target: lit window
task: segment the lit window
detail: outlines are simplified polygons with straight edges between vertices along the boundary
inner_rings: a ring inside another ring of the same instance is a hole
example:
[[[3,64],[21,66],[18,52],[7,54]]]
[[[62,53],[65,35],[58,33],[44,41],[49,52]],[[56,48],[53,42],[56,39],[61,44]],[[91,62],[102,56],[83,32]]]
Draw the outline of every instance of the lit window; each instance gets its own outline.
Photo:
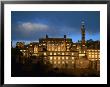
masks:
[[[43,45],[45,45],[44,43]]]
[[[83,62],[80,62],[81,65]]]
[[[64,57],[61,58],[64,59]]]
[[[68,53],[65,54],[68,55]]]
[[[91,55],[88,56],[91,57]]]
[[[60,54],[59,52],[58,54]]]
[[[72,65],[74,63],[72,60]]]
[[[50,60],[52,60],[52,57],[50,57]]]
[[[98,52],[94,53],[97,54],[97,53]]]
[[[46,62],[43,63],[46,64]]]
[[[61,54],[64,55],[64,53]]]
[[[68,64],[68,61],[65,62]]]
[[[93,51],[92,54],[94,54]]]
[[[54,64],[56,64],[56,61],[54,61]]]
[[[54,57],[54,60],[56,60],[56,57]]]
[[[68,43],[67,45],[69,45]]]
[[[56,53],[53,54],[56,55]]]
[[[20,50],[21,52],[23,51],[21,50]]]
[[[74,53],[71,54],[74,55]]]
[[[49,54],[52,55],[52,53]]]
[[[97,55],[95,55],[95,58],[97,58]]]
[[[92,51],[94,51],[93,49]]]
[[[58,57],[58,60],[60,60],[60,57]]]
[[[64,64],[64,61],[62,61],[62,64]]]
[[[94,58],[94,55],[92,55],[92,58]]]
[[[46,53],[43,54],[46,55]]]
[[[25,55],[27,54],[23,53],[25,57]]]
[[[89,54],[91,54],[90,51]]]
[[[68,57],[65,58],[68,59]]]
[[[60,61],[58,61],[58,64],[60,64]]]
[[[74,59],[74,57],[71,58]]]

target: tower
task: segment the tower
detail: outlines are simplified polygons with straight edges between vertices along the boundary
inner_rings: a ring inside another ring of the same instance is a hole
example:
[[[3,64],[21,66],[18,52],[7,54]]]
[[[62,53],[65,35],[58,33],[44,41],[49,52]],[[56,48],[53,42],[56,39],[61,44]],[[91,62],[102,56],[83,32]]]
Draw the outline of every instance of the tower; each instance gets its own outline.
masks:
[[[82,21],[81,26],[81,53],[84,53],[85,55],[86,51],[86,47],[85,44],[86,46],[85,41],[85,26],[84,21]]]
[[[82,39],[81,44],[82,47],[85,47],[85,26],[84,21],[82,21],[81,28],[81,35]]]

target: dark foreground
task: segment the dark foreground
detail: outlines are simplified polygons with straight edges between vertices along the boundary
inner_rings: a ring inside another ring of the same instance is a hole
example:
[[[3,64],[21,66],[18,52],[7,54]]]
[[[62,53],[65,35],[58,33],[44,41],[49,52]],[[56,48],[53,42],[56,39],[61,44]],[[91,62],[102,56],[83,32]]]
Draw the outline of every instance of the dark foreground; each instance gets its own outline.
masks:
[[[99,73],[101,72],[98,72],[94,69],[89,69],[91,68],[85,69],[81,69],[77,68],[73,69],[65,68],[64,69],[52,68],[48,66],[40,64],[21,64],[17,63],[19,64],[15,63],[17,64],[12,64],[11,76],[14,77],[99,77],[100,75]]]

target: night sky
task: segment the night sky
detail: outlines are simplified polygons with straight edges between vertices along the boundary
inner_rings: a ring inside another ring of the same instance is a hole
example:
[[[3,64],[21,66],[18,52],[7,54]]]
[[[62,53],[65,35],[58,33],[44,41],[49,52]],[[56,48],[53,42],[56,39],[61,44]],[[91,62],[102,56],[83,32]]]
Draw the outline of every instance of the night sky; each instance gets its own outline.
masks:
[[[62,38],[64,37],[64,34],[66,34],[68,38],[72,38],[73,43],[74,42],[78,42],[76,41],[81,40],[81,31],[80,31],[82,19],[83,21],[84,19],[86,31],[86,40],[91,39],[96,40],[100,40],[100,12],[98,11],[12,11],[11,14],[11,37],[14,46],[17,41],[25,41],[27,43],[31,41],[38,41],[39,38],[45,37],[46,33],[49,37],[53,38],[57,37]]]

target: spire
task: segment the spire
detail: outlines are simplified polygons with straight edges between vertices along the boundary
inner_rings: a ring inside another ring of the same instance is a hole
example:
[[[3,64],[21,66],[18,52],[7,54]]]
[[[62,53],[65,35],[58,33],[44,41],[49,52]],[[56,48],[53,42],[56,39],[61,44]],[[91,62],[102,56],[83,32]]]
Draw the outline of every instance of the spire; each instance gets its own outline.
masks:
[[[46,33],[46,38],[48,38],[48,35]]]
[[[81,23],[83,25],[80,25],[84,28],[85,23],[83,19]]]
[[[81,25],[81,32],[82,38],[81,36],[82,40],[82,46],[86,45],[85,44],[85,25],[84,20],[82,20]]]

